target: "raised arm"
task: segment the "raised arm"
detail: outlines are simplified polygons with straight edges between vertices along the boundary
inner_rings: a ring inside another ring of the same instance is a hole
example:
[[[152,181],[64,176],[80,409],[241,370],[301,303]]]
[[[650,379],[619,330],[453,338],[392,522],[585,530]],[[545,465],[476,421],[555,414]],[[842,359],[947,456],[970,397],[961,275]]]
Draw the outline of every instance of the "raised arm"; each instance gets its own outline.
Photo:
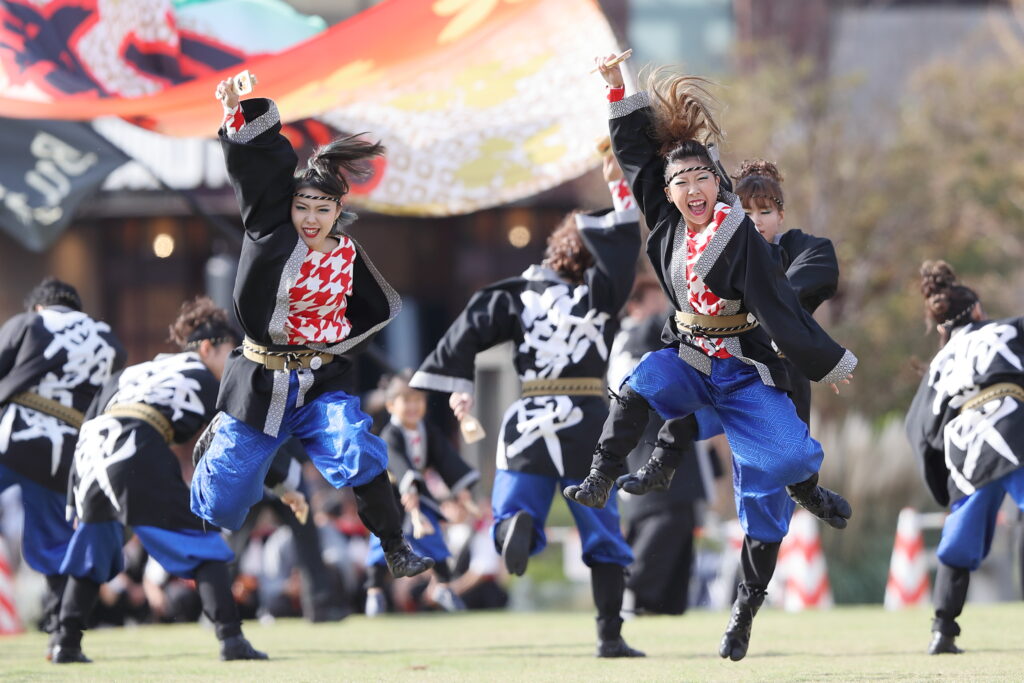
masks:
[[[489,288],[475,294],[461,313],[411,379],[410,387],[449,393],[458,392],[472,395],[474,388],[475,358],[476,354],[499,343],[512,339],[516,319],[511,307],[512,299],[508,291],[498,288]]]
[[[246,232],[254,239],[258,239],[281,225],[290,225],[291,200],[293,176],[297,163],[297,157],[289,142],[281,133],[281,121],[276,105],[271,99],[257,98],[240,101],[229,79],[218,86],[217,97],[224,106],[224,121],[219,133],[229,178],[235,192]]]
[[[678,218],[678,211],[665,195],[664,163],[658,152],[658,146],[650,134],[653,112],[650,106],[649,93],[641,92],[625,97],[624,82],[619,65],[608,68],[603,66],[603,60],[598,60],[599,70],[609,87],[609,127],[613,151],[634,195],[637,204],[652,229],[664,219],[674,216]]]
[[[588,284],[595,293],[601,293],[610,311],[617,311],[625,304],[633,285],[640,246],[639,215],[634,203],[634,208],[606,210],[576,214],[576,221],[581,238],[594,259],[595,264],[588,274]]]

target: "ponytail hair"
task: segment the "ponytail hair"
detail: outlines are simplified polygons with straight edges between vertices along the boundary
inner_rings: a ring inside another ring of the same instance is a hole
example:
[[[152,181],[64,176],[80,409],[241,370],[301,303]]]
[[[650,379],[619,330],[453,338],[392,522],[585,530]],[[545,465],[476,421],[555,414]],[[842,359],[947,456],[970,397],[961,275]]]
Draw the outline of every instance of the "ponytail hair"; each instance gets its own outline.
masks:
[[[970,314],[979,299],[974,291],[959,283],[956,274],[948,263],[942,260],[924,262],[920,270],[921,282],[920,287],[925,300],[925,308],[926,320],[939,326],[947,332],[968,322]]]
[[[718,144],[724,136],[714,117],[714,108],[718,103],[708,88],[715,83],[701,77],[685,75],[672,75],[664,69],[655,69],[646,77],[646,89],[652,94],[653,124],[653,136],[659,147],[659,152],[665,159],[665,181],[669,181],[667,170],[671,164],[690,158],[696,158],[704,165],[714,169],[718,167],[708,149],[708,144]],[[717,175],[728,185],[729,181],[716,171]]]
[[[204,339],[215,345],[227,342],[237,344],[239,338],[225,310],[220,308],[208,297],[201,296],[182,304],[177,319],[169,326],[169,340],[176,344],[183,350],[196,350]]]
[[[783,178],[775,163],[762,159],[744,160],[736,177],[736,193],[740,198],[743,205],[762,209],[775,208],[781,211],[784,207],[784,197],[782,187]]]
[[[359,179],[365,178],[370,172],[369,161],[373,158],[384,154],[386,148],[379,142],[371,142],[361,138],[368,133],[360,133],[339,138],[314,150],[305,168],[298,171],[294,178],[296,192],[304,188],[316,189],[317,198],[330,199],[340,204],[340,199],[350,191],[350,178]],[[339,228],[351,223],[357,217],[353,212],[342,211],[335,228]],[[300,195],[311,198],[307,193]]]

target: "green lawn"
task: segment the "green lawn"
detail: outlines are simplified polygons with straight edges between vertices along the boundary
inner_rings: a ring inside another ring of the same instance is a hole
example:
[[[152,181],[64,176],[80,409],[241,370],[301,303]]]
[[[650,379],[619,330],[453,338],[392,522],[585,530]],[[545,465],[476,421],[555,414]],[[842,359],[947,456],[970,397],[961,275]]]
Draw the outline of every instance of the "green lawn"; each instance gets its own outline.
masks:
[[[55,666],[42,660],[45,638],[40,634],[0,637],[0,677],[4,680],[178,680],[301,681],[371,680],[562,681],[629,680],[633,681],[778,680],[1024,680],[1024,606],[1018,603],[1001,605],[969,605],[961,622],[965,634],[959,639],[966,655],[929,657],[924,652],[929,636],[930,612],[923,610],[888,614],[877,607],[840,608],[830,611],[793,614],[767,609],[757,617],[750,655],[738,664],[719,659],[716,645],[728,616],[724,613],[697,612],[681,617],[642,618],[625,624],[627,641],[649,653],[645,660],[599,660],[593,657],[593,618],[583,613],[492,613],[460,615],[395,616],[372,620],[357,615],[337,624],[313,625],[288,619],[266,627],[251,622],[245,628],[252,643],[271,654],[272,661],[259,663],[220,663],[212,631],[192,625],[89,631],[83,645],[95,664]]]

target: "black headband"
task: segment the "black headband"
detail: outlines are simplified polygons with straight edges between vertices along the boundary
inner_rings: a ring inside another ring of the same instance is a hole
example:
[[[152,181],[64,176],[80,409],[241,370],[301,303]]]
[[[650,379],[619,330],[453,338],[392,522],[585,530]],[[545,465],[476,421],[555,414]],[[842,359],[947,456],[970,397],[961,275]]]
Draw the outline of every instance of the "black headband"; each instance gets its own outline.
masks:
[[[754,194],[756,195],[751,195],[750,199],[756,199],[760,198],[767,199],[774,202],[778,206],[779,210],[783,208],[783,201],[777,197],[772,195],[762,194]]]
[[[708,166],[704,165],[700,165],[687,168],[681,169],[671,175],[666,181],[666,186],[677,176],[684,173],[700,170],[704,170],[712,173],[716,173],[715,168]]]
[[[334,196],[326,195],[315,196],[298,192],[294,192],[293,196],[307,199],[312,200],[324,200],[333,201],[340,204],[340,198]]]
[[[192,339],[187,342],[184,347],[187,350],[194,350],[198,349],[202,341],[209,341],[214,347],[224,343],[237,341],[233,337],[225,336],[211,337],[207,336],[203,336],[196,339]]]

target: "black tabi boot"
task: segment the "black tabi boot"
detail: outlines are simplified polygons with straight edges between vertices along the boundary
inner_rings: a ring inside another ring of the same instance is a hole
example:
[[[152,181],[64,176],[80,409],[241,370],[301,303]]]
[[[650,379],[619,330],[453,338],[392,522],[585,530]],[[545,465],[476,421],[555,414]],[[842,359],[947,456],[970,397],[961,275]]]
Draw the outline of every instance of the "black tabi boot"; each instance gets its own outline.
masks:
[[[948,566],[940,561],[936,575],[933,596],[935,607],[935,617],[932,623],[932,639],[928,648],[928,654],[959,654],[963,652],[954,642],[961,631],[956,619],[961,613],[966,600],[970,577],[969,569]]]
[[[762,542],[745,535],[741,553],[740,570],[740,583],[728,624],[720,644],[719,653],[721,657],[739,661],[746,655],[749,645],[753,620],[765,599],[767,587],[775,570],[781,542]]]
[[[525,511],[519,511],[513,516],[503,520],[497,525],[495,537],[496,548],[501,555],[507,571],[512,575],[521,576],[525,573],[534,541],[533,519],[531,515]]]
[[[596,563],[591,566],[592,591],[597,612],[597,623],[598,641],[596,656],[600,658],[621,658],[644,657],[645,653],[630,647],[621,636],[621,628],[623,621],[620,615],[622,604],[622,597],[625,587],[625,568],[619,565],[606,563]]]
[[[733,605],[729,621],[720,645],[719,653],[722,658],[727,658],[733,661],[738,661],[744,658],[748,650],[753,620],[763,603],[767,593],[760,589],[749,589],[741,584],[738,597]]]
[[[385,471],[365,485],[353,487],[353,491],[356,496],[359,516],[368,530],[380,539],[386,562],[393,576],[397,578],[417,575],[432,568],[434,564],[434,559],[421,557],[415,553],[405,540],[402,531],[402,514],[398,507],[393,488]]]
[[[224,661],[247,660],[267,660],[269,655],[255,649],[242,634],[241,621],[231,590],[231,580],[226,562],[210,561],[199,565],[195,571],[195,579],[204,614],[214,625],[216,636],[220,644],[220,659]]]
[[[585,479],[578,485],[572,485],[565,488],[563,494],[568,499],[592,508],[603,508],[607,502],[614,484],[613,479],[597,469],[592,469]]]
[[[811,513],[831,526],[838,529],[845,528],[853,510],[850,505],[842,496],[835,492],[818,485],[818,474],[816,473],[805,481],[786,487],[789,495],[793,500]]]
[[[680,465],[687,446],[695,440],[698,430],[696,418],[691,415],[684,418],[675,418],[668,420],[660,427],[657,440],[649,461],[634,474],[628,474],[618,478],[616,483],[622,490],[634,495],[643,495],[651,491],[667,491],[675,472]]]
[[[636,473],[624,475],[616,480],[617,486],[625,492],[635,495],[643,495],[651,491],[667,491],[675,472],[675,468],[667,466],[659,456],[656,449],[646,464],[640,467]]]
[[[51,651],[51,661],[55,664],[82,663],[92,663],[84,654],[81,647],[83,631],[98,599],[100,585],[87,578],[68,577],[64,590],[59,613],[59,623],[56,642]]]
[[[628,474],[626,460],[629,453],[637,446],[647,426],[651,410],[646,400],[626,384],[618,395],[609,389],[611,404],[593,459],[590,473],[581,484],[567,487],[563,492],[566,498],[590,507],[601,508],[606,504],[615,478]]]

